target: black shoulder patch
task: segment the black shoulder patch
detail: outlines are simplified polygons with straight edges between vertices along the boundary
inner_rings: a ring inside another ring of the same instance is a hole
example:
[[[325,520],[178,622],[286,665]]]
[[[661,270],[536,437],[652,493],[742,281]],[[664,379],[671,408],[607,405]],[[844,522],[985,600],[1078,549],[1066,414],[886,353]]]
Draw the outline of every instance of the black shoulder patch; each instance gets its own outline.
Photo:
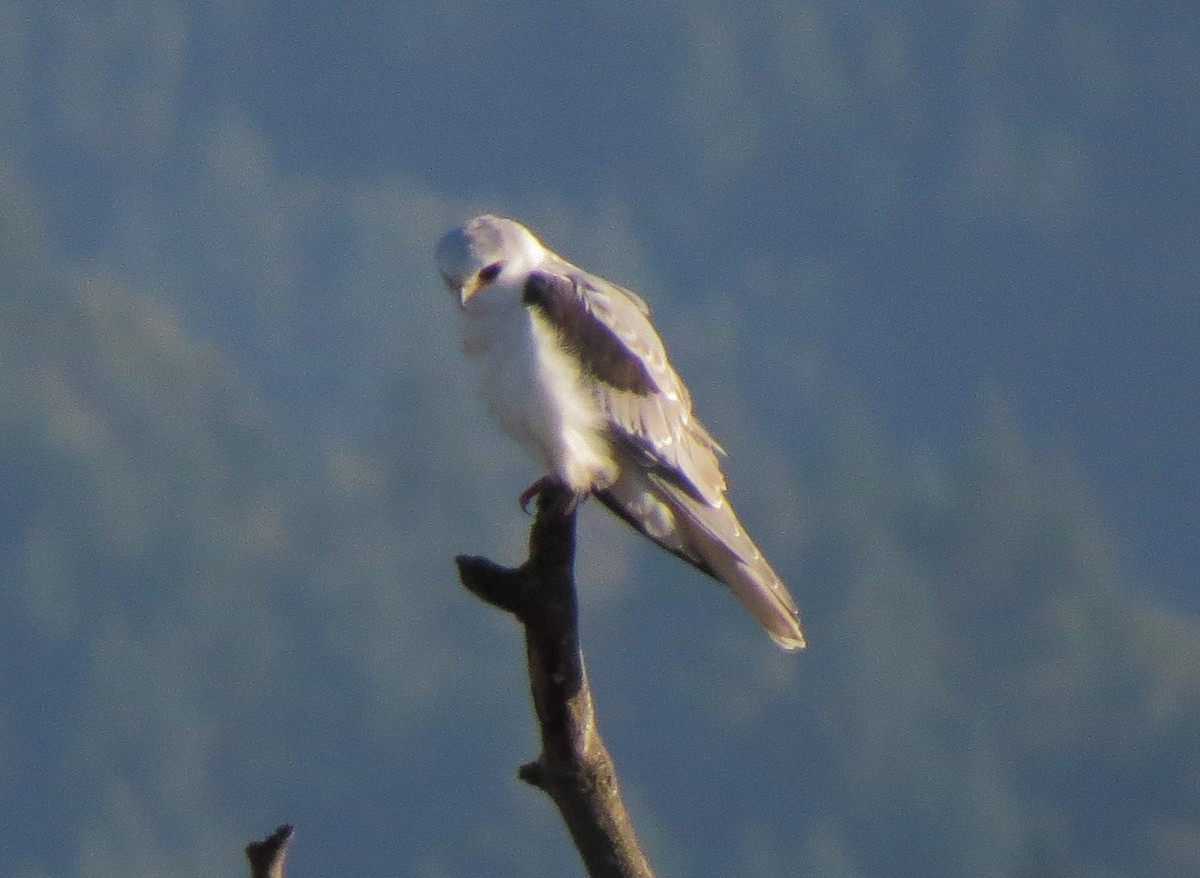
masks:
[[[586,372],[594,378],[618,390],[644,395],[658,392],[659,388],[638,356],[628,348],[609,326],[595,315],[571,277],[534,272],[530,274],[522,290],[522,300],[526,307],[538,310],[559,332],[565,345],[576,355]]]

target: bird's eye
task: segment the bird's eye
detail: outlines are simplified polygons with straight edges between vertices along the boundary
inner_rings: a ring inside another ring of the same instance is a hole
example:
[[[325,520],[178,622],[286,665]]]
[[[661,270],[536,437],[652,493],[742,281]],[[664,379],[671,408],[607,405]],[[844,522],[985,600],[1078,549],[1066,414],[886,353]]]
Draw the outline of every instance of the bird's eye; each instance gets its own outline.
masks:
[[[478,276],[482,283],[490,283],[496,279],[500,274],[502,270],[502,264],[499,262],[495,262],[486,266],[479,271]]]

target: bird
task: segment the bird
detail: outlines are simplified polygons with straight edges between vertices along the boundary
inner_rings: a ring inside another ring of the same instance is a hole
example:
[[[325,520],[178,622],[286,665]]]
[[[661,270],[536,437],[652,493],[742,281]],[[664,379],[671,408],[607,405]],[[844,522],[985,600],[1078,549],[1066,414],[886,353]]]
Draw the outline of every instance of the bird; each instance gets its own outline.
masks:
[[[571,491],[572,505],[591,495],[649,540],[728,587],[777,644],[785,650],[804,649],[806,644],[796,601],[745,530],[727,498],[727,481],[719,462],[725,451],[693,414],[690,394],[671,362],[644,300],[632,291],[581,269],[548,248],[535,233],[514,219],[482,214],[445,233],[434,247],[437,268],[459,311],[462,348],[477,372],[479,397],[497,426],[530,454],[543,473],[519,498],[522,506],[552,483]]]

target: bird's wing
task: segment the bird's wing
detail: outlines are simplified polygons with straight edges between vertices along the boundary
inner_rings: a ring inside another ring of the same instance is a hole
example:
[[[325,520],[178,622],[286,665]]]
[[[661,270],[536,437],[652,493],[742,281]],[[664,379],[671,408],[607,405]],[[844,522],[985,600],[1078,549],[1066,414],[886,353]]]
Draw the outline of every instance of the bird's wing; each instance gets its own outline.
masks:
[[[582,372],[606,415],[615,438],[627,445],[642,466],[659,474],[708,505],[720,505],[727,486],[717,458],[722,449],[693,415],[689,393],[670,362],[663,343],[649,320],[649,310],[643,300],[631,291],[563,262],[553,262],[528,276],[522,293],[525,305],[537,311],[556,330],[565,348],[578,360]]]
[[[786,588],[741,525],[725,497],[726,482],[719,465],[720,447],[693,415],[689,393],[669,361],[663,343],[650,322],[648,306],[633,293],[564,262],[529,275],[522,290],[525,306],[536,310],[558,334],[563,345],[578,362],[580,371],[607,417],[622,464],[617,481],[597,493],[606,506],[654,542],[727,585],[781,646],[789,650],[805,647],[798,610]]]
[[[787,589],[745,530],[728,501],[716,506],[706,503],[654,472],[635,467],[623,467],[616,482],[595,495],[605,506],[653,542],[726,585],[780,646],[786,649],[804,648],[805,641],[798,609]]]

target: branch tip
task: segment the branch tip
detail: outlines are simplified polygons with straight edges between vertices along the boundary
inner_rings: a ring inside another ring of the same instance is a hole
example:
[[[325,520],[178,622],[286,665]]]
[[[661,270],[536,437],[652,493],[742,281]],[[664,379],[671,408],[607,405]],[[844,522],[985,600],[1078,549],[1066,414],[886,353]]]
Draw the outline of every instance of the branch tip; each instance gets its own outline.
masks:
[[[250,866],[251,878],[283,878],[289,846],[294,834],[294,827],[290,824],[282,824],[272,834],[261,840],[250,842],[245,849],[245,854]]]
[[[518,769],[518,776],[520,780],[534,787],[545,791],[545,772],[543,767],[540,762],[535,760],[524,764]]]
[[[455,558],[461,583],[473,594],[487,603],[507,612],[520,616],[528,600],[528,584],[521,570],[505,567],[483,557],[460,555]]]

